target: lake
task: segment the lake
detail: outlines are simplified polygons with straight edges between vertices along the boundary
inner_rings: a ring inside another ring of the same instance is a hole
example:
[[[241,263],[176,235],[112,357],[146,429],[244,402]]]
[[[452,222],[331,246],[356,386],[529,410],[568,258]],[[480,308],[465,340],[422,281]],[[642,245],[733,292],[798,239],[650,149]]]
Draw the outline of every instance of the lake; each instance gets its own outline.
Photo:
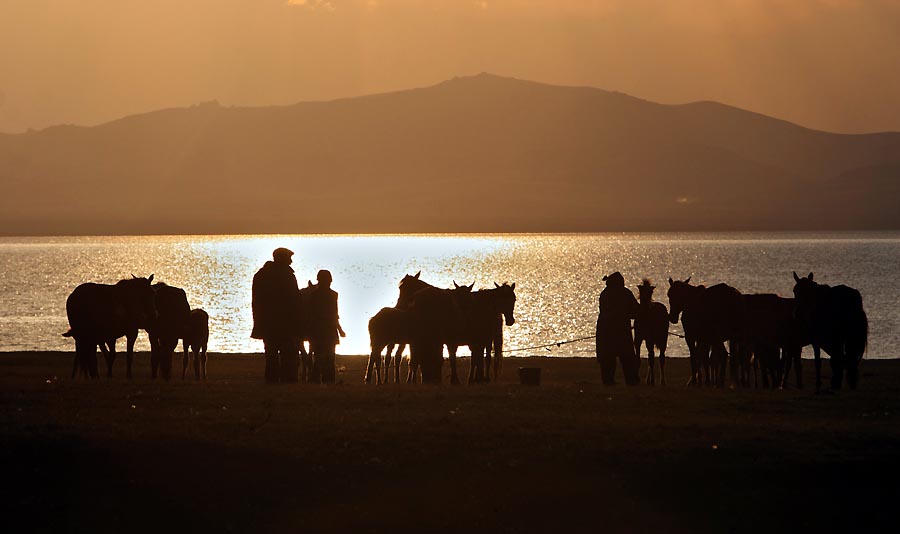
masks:
[[[867,358],[896,357],[895,347],[900,338],[900,232],[764,233],[649,233],[529,235],[326,235],[70,237],[0,237],[0,351],[74,350],[74,342],[59,335],[68,329],[65,308],[66,296],[81,282],[113,283],[122,278],[155,274],[155,279],[184,289],[192,306],[205,308],[211,316],[210,352],[262,353],[262,341],[252,340],[251,280],[276,247],[287,247],[295,252],[293,268],[302,287],[322,268],[333,272],[342,324],[348,335],[337,348],[340,354],[368,354],[367,320],[381,308],[396,304],[398,283],[404,274],[421,271],[421,278],[439,287],[475,283],[478,289],[506,281],[517,283],[516,325],[504,329],[508,355],[593,356],[593,340],[542,348],[529,348],[593,335],[602,275],[621,270],[631,290],[646,276],[657,284],[656,299],[666,304],[667,279],[692,277],[692,282],[711,284],[726,282],[744,292],[772,292],[791,297],[793,271],[803,274],[813,271],[817,282],[833,285],[844,284],[860,289],[871,326]],[[684,340],[670,336],[669,356],[687,356]],[[147,350],[146,334],[140,335],[138,349]],[[670,331],[681,333],[680,325],[673,325]]]

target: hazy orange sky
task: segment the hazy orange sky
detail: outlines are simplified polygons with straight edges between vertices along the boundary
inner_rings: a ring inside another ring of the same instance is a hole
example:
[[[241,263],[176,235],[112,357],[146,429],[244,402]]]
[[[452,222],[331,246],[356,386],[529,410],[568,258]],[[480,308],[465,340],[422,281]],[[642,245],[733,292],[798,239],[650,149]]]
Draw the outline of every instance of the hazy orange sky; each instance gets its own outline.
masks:
[[[228,105],[266,105],[342,97],[429,85],[454,76],[486,72],[565,85],[591,85],[665,103],[715,100],[789,120],[814,128],[843,132],[900,130],[900,0],[290,0],[1,0],[0,5],[0,132],[15,132],[63,123],[92,125],[130,114],[212,100]]]

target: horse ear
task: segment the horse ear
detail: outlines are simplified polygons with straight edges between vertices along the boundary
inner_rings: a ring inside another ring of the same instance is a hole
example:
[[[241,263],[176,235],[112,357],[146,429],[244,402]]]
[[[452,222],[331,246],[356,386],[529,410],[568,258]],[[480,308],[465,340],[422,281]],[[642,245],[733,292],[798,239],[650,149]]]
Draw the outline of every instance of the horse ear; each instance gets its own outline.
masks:
[[[684,282],[685,283],[689,283],[692,277],[692,275],[688,277]]]
[[[154,278],[154,274],[151,274],[148,278],[148,282],[152,283],[152,282]]]
[[[808,280],[813,281],[813,274],[811,271],[808,276]]]
[[[470,285],[468,287],[470,291],[474,288],[475,282],[474,280],[473,283]]]
[[[792,271],[793,277],[795,281],[795,282],[799,283],[800,281],[800,279],[795,271]]]
[[[495,288],[497,288],[501,287],[500,285],[495,282],[494,281]]]
[[[310,288],[313,287],[313,282],[312,284],[311,280],[308,280],[308,286],[306,287]]]
[[[132,272],[131,277],[132,275],[132,279],[136,279],[137,278]]]
[[[460,287],[455,281],[455,279],[453,282],[454,288],[459,289]]]
[[[674,284],[674,282],[672,278],[670,276],[668,279],[668,282],[670,286]]]
[[[420,270],[419,272],[417,272],[414,276],[414,278],[419,279],[421,272]]]
[[[515,290],[516,283],[514,281],[511,285],[511,289],[514,290]]]

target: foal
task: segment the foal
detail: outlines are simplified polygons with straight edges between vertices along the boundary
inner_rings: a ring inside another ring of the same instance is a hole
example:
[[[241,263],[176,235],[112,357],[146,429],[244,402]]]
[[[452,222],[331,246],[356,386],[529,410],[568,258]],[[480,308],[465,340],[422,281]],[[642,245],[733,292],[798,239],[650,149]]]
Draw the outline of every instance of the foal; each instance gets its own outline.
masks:
[[[668,312],[666,306],[659,302],[653,302],[652,293],[655,288],[649,279],[644,278],[641,285],[636,286],[639,292],[639,308],[634,324],[634,338],[635,354],[640,355],[640,344],[645,341],[648,353],[649,369],[646,381],[649,385],[655,385],[654,352],[654,347],[658,348],[659,352],[660,380],[660,385],[666,385],[665,374],[665,353],[667,345],[668,331]]]

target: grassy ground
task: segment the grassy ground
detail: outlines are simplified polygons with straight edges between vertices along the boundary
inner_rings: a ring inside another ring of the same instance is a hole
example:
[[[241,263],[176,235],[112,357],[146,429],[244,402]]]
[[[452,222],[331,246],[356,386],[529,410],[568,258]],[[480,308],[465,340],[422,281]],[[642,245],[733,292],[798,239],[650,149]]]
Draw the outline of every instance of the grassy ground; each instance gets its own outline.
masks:
[[[151,383],[145,354],[138,355],[134,383],[123,379],[124,366],[117,362],[116,379],[91,382],[69,379],[71,353],[13,353],[0,355],[0,458],[4,522],[21,531],[150,532],[164,531],[299,532],[525,532],[553,530],[623,532],[887,531],[895,529],[894,505],[900,485],[900,361],[866,361],[859,391],[817,396],[810,389],[777,391],[689,389],[682,385],[688,374],[685,360],[669,361],[669,387],[601,387],[598,366],[590,359],[507,359],[506,382],[479,387],[361,386],[362,357],[338,357],[345,385],[326,387],[306,385],[264,386],[261,357],[211,355],[209,382]],[[542,386],[526,388],[513,382],[517,365],[543,367]],[[811,383],[812,364],[806,361],[807,383]]]

